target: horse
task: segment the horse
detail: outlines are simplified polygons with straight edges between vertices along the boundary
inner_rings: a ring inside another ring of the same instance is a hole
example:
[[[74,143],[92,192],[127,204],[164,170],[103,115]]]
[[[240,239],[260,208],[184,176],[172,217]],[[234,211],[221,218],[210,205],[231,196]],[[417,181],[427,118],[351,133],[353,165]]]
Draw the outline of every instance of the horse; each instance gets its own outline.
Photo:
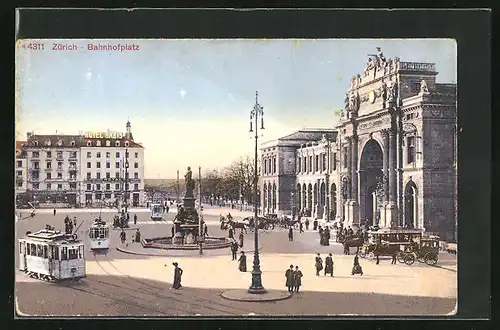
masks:
[[[343,242],[344,250],[344,254],[350,255],[350,248],[353,247],[357,247],[358,249],[362,246],[364,242],[364,238],[361,236],[358,236],[354,237],[349,237]]]
[[[243,229],[247,234],[246,225],[246,224],[242,222],[237,222],[233,220],[229,220],[228,222],[230,226],[234,229]]]

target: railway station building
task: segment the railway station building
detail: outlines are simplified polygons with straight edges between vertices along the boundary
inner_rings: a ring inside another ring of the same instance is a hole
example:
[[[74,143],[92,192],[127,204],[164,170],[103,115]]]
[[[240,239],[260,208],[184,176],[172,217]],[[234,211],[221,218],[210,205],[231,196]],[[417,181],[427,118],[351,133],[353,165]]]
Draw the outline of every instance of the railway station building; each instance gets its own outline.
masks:
[[[443,240],[456,240],[457,211],[457,127],[456,84],[436,83],[437,72],[434,63],[403,62],[398,58],[386,59],[379,48],[377,55],[369,58],[363,73],[352,77],[346,95],[343,113],[338,124],[331,129],[301,130],[276,140],[263,143],[261,147],[262,159],[261,202],[265,213],[288,214],[299,212],[312,218],[344,221],[345,225],[357,226],[367,220],[384,228],[406,227],[417,228],[440,235]]]

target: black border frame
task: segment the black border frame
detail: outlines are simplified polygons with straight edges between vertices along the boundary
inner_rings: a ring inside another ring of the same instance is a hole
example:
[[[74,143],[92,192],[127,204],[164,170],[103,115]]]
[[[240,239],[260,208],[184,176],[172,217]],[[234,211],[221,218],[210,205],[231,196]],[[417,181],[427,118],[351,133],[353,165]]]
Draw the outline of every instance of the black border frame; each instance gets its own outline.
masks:
[[[491,318],[491,262],[490,247],[491,173],[490,169],[491,99],[491,69],[490,64],[491,12],[487,10],[355,10],[351,9],[341,10],[286,9],[272,10],[226,10],[220,9],[198,10],[193,9],[163,10],[94,10],[22,9],[19,14],[20,25],[15,34],[16,38],[265,38],[452,38],[457,41],[458,59],[459,167],[459,273],[459,319]],[[3,205],[13,205],[14,172],[11,157],[4,157],[1,179],[5,186],[12,190],[12,194],[2,194]],[[404,319],[398,318],[394,321],[382,321],[388,318],[375,317],[369,327],[399,327]],[[228,320],[203,318],[204,323],[223,328],[239,326],[246,327],[249,323],[236,324]],[[453,321],[453,328],[478,328],[476,322],[457,322],[457,317],[437,317],[436,319]],[[6,141],[12,141],[14,126],[6,119],[2,121],[4,127],[0,132]],[[12,312],[14,275],[11,271],[5,282],[13,284],[9,288],[7,313]],[[47,320],[42,328],[69,327],[70,320]],[[4,269],[13,269],[13,252],[5,251]],[[302,321],[293,323],[312,329],[321,324],[321,318],[314,318],[318,322]],[[14,233],[14,221],[4,220],[2,224],[6,233]],[[258,325],[276,327],[283,322],[267,319]],[[8,100],[5,109],[14,109],[14,95],[13,90]],[[151,329],[165,327],[156,322],[147,320],[147,326]],[[6,235],[5,243],[13,248],[13,235]],[[366,327],[366,318],[352,318],[362,322],[355,327]],[[15,325],[29,326],[27,320],[18,320]],[[13,143],[6,149],[6,154],[14,154]],[[10,84],[13,88],[14,70],[10,69]],[[3,219],[13,219],[13,209]],[[347,326],[346,322],[340,321],[334,325]],[[145,325],[142,320],[135,320],[131,322]],[[425,321],[431,317],[411,318]],[[14,27],[14,14],[10,22]]]

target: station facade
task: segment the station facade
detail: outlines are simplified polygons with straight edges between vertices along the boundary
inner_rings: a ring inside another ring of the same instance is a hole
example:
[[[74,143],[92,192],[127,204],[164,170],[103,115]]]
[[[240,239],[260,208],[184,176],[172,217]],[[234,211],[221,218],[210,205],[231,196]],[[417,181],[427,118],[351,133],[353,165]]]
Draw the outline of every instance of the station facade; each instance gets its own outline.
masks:
[[[435,63],[402,62],[399,58],[386,59],[379,48],[376,56],[370,57],[363,73],[352,77],[346,96],[344,110],[339,123],[333,130],[309,130],[306,135],[303,130],[275,141],[266,142],[262,146],[263,174],[261,185],[261,198],[265,213],[292,214],[294,210],[318,219],[338,219],[349,225],[358,225],[368,219],[372,223],[384,228],[404,227],[421,229],[438,234],[444,239],[455,240],[457,220],[457,125],[456,84],[437,84]],[[276,171],[270,173],[263,168],[269,165],[269,159],[277,159]],[[288,164],[295,169],[291,171],[284,164]]]

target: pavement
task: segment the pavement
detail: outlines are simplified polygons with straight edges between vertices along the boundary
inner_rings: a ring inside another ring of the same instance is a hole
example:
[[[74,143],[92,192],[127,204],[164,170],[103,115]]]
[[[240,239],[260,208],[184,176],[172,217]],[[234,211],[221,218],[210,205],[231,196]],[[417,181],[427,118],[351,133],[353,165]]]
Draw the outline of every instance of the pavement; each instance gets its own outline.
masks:
[[[380,264],[360,258],[364,276],[351,275],[353,256],[342,255],[343,247],[332,240],[330,246],[320,246],[318,233],[310,230],[303,233],[295,232],[293,243],[288,240],[288,230],[277,229],[273,231],[259,231],[260,261],[263,285],[269,291],[286,292],[284,273],[291,264],[299,266],[303,274],[301,292],[285,300],[268,302],[229,301],[220,296],[229,290],[245,290],[250,286],[253,257],[254,235],[249,231],[245,236],[245,245],[243,249],[247,255],[247,272],[239,272],[237,261],[233,261],[229,250],[206,250],[203,254],[173,253],[169,255],[148,256],[121,253],[116,248],[121,245],[118,231],[111,231],[111,248],[106,255],[96,255],[86,252],[86,267],[87,277],[76,283],[49,284],[32,279],[19,272],[16,276],[16,288],[17,308],[24,314],[40,316],[48,315],[59,316],[79,315],[84,316],[186,316],[275,315],[444,315],[455,313],[457,300],[457,273],[443,268],[456,269],[456,255],[441,253],[437,268],[418,263],[408,266],[404,264],[391,265],[390,258],[381,258]],[[46,223],[62,228],[65,212],[56,215],[40,213],[33,217],[16,222],[16,232],[20,237],[28,230],[33,231],[44,228]],[[169,213],[164,221],[149,223],[149,213],[140,213],[137,225],[144,238],[170,233],[174,214]],[[319,252],[324,260],[327,253],[332,253],[334,261],[334,277],[315,274],[314,258]],[[219,229],[218,220],[221,208],[213,208],[211,212],[204,212],[210,236],[228,235]],[[179,290],[171,289],[174,260],[184,271],[182,281],[183,287]],[[76,214],[78,221],[84,221],[77,235],[84,240],[93,215],[83,213]],[[107,221],[113,217],[112,212],[101,215]],[[235,218],[240,217],[234,210],[228,210]]]

